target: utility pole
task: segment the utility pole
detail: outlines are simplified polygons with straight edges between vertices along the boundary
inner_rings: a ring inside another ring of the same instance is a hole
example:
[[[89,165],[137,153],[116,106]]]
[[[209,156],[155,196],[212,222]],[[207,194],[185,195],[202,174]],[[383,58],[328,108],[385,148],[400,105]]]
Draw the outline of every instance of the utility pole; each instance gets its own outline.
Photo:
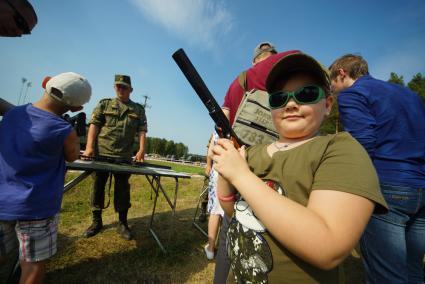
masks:
[[[28,81],[27,84],[27,85],[23,101],[22,100],[22,104],[23,102],[24,104],[27,99],[27,97],[28,89],[32,86],[32,82]]]
[[[26,78],[22,77],[21,82],[22,80],[22,83],[18,99],[18,103],[17,103],[19,106],[21,98],[23,89],[25,84],[28,80]]]
[[[144,99],[144,103],[142,104],[145,109],[147,108],[151,108],[151,106],[147,104],[147,100],[151,99],[150,98],[149,96],[145,95],[143,95]]]

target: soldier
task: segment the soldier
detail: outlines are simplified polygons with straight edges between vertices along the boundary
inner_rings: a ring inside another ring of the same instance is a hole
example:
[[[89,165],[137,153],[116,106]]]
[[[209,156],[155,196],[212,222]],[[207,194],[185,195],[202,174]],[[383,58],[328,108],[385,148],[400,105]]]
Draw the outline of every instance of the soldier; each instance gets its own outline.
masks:
[[[126,75],[115,75],[114,89],[117,97],[112,99],[102,99],[98,104],[94,110],[89,123],[90,125],[87,137],[87,144],[83,156],[94,156],[95,152],[95,142],[97,137],[97,146],[98,154],[112,159],[130,161],[132,156],[133,143],[136,135],[139,139],[139,148],[134,160],[142,162],[144,160],[145,148],[145,141],[147,129],[147,124],[144,107],[139,104],[134,102],[129,99],[130,95],[133,90],[130,77]],[[130,186],[129,182],[130,174],[115,173],[114,176],[115,183],[114,204],[115,211],[119,213],[119,220],[117,231],[123,239],[130,240],[132,236],[127,223],[127,216],[128,210],[131,206],[130,201]],[[98,234],[103,226],[101,215],[102,209],[104,209],[104,202],[105,188],[108,178],[108,172],[96,172],[94,184],[91,199],[93,222],[83,235],[88,238]]]

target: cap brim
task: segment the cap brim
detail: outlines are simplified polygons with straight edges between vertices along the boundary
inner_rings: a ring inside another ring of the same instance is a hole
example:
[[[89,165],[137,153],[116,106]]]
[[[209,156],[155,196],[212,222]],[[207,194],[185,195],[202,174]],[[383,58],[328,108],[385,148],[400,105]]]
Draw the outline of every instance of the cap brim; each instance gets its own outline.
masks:
[[[302,53],[294,53],[286,56],[277,61],[272,68],[267,77],[266,82],[266,88],[269,93],[278,92],[276,84],[280,78],[284,78],[295,72],[302,71],[306,71],[311,73],[316,76],[324,87],[329,88],[329,79],[327,70],[317,61],[312,57],[306,54]]]
[[[115,82],[114,85],[124,85],[131,88],[131,85],[127,83],[123,82]]]

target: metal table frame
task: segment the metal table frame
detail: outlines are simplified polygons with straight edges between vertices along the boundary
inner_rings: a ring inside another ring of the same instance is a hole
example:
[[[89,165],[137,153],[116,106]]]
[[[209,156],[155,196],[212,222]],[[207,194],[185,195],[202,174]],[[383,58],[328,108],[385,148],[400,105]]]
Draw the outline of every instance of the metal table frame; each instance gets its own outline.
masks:
[[[208,199],[208,189],[209,179],[208,177],[204,177],[204,182],[199,195],[196,209],[194,215],[192,225],[200,232],[206,237],[208,238],[208,233],[198,224],[197,220],[199,217],[198,213],[199,213],[201,209],[200,208],[201,204],[203,201],[206,195]],[[207,221],[206,219],[205,222]]]
[[[179,178],[192,178],[188,174],[176,172],[170,169],[151,167],[140,167],[125,165],[120,165],[101,162],[76,160],[78,161],[67,164],[67,170],[74,170],[83,171],[82,173],[64,185],[64,193],[74,187],[90,175],[93,171],[98,171],[118,173],[127,173],[139,175],[144,175],[151,187],[151,190],[155,193],[152,211],[149,224],[149,231],[163,252],[166,253],[166,250],[155,231],[153,225],[157,202],[161,191],[172,211],[173,217],[175,216],[177,197],[179,186]],[[174,178],[175,182],[174,195],[173,199],[170,198],[161,184],[161,177],[169,177]]]

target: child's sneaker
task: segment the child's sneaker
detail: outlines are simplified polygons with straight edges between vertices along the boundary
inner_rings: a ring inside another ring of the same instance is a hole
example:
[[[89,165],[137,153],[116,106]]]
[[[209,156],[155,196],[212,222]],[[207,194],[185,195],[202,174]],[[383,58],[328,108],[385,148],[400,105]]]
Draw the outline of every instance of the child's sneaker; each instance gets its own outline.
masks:
[[[208,247],[210,245],[206,244],[204,248],[205,253],[208,260],[213,260],[214,258],[214,252],[209,250]]]

